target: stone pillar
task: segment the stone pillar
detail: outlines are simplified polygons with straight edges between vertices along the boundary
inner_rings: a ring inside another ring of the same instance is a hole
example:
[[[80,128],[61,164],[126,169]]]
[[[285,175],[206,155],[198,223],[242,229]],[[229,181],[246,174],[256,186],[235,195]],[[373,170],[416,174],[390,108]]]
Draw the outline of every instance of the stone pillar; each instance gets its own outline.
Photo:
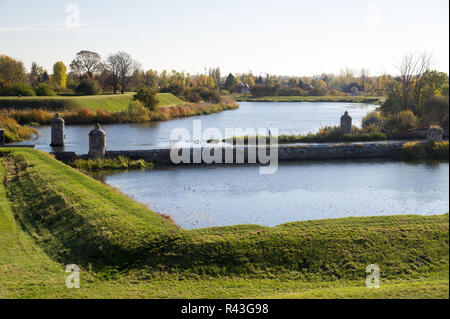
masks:
[[[106,145],[106,134],[101,128],[100,124],[96,124],[94,129],[89,133],[89,158],[94,159],[102,159],[105,157]]]
[[[443,140],[443,130],[441,127],[437,126],[430,126],[427,133],[427,140],[430,142],[442,142]]]
[[[347,111],[346,110],[344,114],[340,119],[340,129],[342,133],[347,134],[348,134],[352,132],[352,118],[349,116]]]
[[[0,147],[3,147],[5,143],[5,133],[4,129],[0,128]]]
[[[64,118],[63,120],[57,112],[51,122],[51,142],[50,146],[58,147],[60,146],[64,146],[65,130],[65,123]]]

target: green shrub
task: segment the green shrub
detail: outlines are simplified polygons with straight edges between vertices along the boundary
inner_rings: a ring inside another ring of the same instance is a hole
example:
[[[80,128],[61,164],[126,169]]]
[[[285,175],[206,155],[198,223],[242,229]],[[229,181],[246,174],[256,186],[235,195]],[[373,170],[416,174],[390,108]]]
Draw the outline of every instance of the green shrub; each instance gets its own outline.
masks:
[[[447,129],[449,128],[449,102],[448,97],[442,96],[434,96],[426,101],[424,105],[424,113],[421,118],[421,122],[426,126],[434,125],[439,124],[442,128]]]
[[[35,92],[37,96],[56,96],[56,94],[50,86],[51,85],[49,85],[45,83],[41,83],[35,90]]]
[[[89,79],[82,79],[80,83],[76,88],[76,93],[80,95],[97,95],[101,93],[101,89],[97,82],[93,80]]]
[[[21,83],[17,84],[15,84],[12,88],[12,95],[17,96],[35,96],[35,93],[32,87],[28,85]]]
[[[198,92],[187,89],[184,94],[185,100],[189,102],[196,103],[200,102],[202,99],[202,97]]]
[[[406,159],[449,159],[449,142],[447,141],[445,142],[429,142],[425,143],[415,142],[410,142],[403,145],[402,150],[402,157]]]
[[[302,96],[306,94],[305,91],[300,88],[280,88],[278,93],[280,97],[281,96]]]
[[[219,92],[217,89],[211,88],[201,87],[203,88],[199,88],[195,89],[195,93],[196,91],[201,97],[203,101],[206,101],[212,103],[220,103],[221,101],[221,97]]]
[[[405,158],[420,159],[424,159],[428,157],[428,155],[426,151],[425,144],[418,142],[411,142],[404,144],[402,147],[402,156]]]
[[[141,88],[137,90],[137,93],[133,96],[133,100],[136,100],[141,102],[151,111],[156,111],[158,108],[159,100],[156,94],[156,90],[149,88]]]
[[[428,151],[432,158],[439,159],[449,159],[449,144],[448,140],[443,142],[439,142],[431,143],[431,145],[429,145]]]
[[[149,120],[150,118],[150,110],[146,107],[144,105],[141,101],[137,100],[130,102],[130,104],[128,110],[128,114],[129,114],[131,118],[137,122],[144,122]]]
[[[375,111],[368,113],[362,120],[362,126],[363,128],[371,126],[381,126],[383,122],[383,118],[381,114],[381,113]]]
[[[0,96],[11,96],[13,95],[12,91],[12,87],[11,83],[3,81],[4,80],[0,79]]]
[[[406,131],[410,129],[416,128],[418,123],[418,119],[414,114],[412,111],[408,110],[409,111],[402,111],[398,113],[388,116],[386,120],[384,122],[384,126],[387,130],[394,131]]]

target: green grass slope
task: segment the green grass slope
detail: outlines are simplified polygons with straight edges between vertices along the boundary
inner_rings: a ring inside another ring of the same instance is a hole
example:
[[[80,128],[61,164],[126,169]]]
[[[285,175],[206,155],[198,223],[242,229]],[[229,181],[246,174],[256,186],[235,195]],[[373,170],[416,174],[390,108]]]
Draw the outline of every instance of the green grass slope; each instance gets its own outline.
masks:
[[[335,278],[356,278],[371,262],[383,267],[385,276],[394,276],[440,270],[448,266],[448,215],[436,216],[405,216],[354,218],[290,223],[271,228],[254,225],[246,225],[195,230],[183,230],[172,224],[168,220],[112,189],[53,159],[43,152],[26,149],[6,150],[2,158],[7,171],[7,193],[17,218],[23,228],[35,238],[50,256],[60,261],[73,261],[85,265],[89,264],[100,267],[114,265],[124,268],[134,268],[144,266],[156,269],[162,265],[173,271],[186,270],[210,274],[256,274],[267,270]]]
[[[342,219],[291,223],[272,228],[250,225],[192,230],[183,230],[174,225],[170,221],[112,189],[51,158],[48,154],[29,149],[6,149],[0,149],[0,276],[0,297],[11,298],[142,298],[223,298],[227,297],[264,298],[448,298],[448,214],[437,216],[398,216]],[[82,289],[66,289],[64,264],[78,263],[82,269]],[[376,290],[364,288],[366,264],[375,263],[381,267],[382,288]]]
[[[0,108],[33,109],[58,110],[75,110],[81,108],[87,108],[95,111],[99,109],[104,109],[110,112],[118,112],[127,109],[134,93],[132,92],[128,92],[123,94],[114,94],[83,96],[66,96],[44,97],[0,97]],[[158,97],[160,100],[160,106],[176,106],[184,103],[182,101],[170,93],[159,93]]]
[[[159,105],[159,106],[164,107],[176,106],[180,105],[184,103],[182,100],[170,93],[158,93]]]
[[[27,283],[32,290],[32,286],[37,285],[38,282],[47,283],[51,283],[58,279],[54,274],[60,272],[59,279],[63,279],[60,265],[52,261],[39,246],[35,244],[34,240],[27,234],[26,234],[16,222],[8,201],[6,197],[6,191],[4,184],[5,170],[3,164],[0,163],[0,257],[0,298],[12,298],[17,297],[20,293],[22,283]]]

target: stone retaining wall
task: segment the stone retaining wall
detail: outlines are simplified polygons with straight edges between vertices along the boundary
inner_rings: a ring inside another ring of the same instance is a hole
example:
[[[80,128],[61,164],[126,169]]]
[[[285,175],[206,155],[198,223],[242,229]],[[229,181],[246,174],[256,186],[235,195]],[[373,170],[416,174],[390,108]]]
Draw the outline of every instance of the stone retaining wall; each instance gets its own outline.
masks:
[[[278,161],[313,160],[351,159],[378,158],[399,158],[402,146],[405,142],[366,142],[362,143],[346,143],[312,144],[278,145]],[[155,149],[153,150],[134,150],[112,151],[106,151],[105,158],[112,158],[122,156],[135,160],[142,159],[148,162],[167,164],[173,164],[170,158],[170,149]],[[248,155],[249,149],[254,151],[255,146],[227,147],[228,152],[233,153],[233,162],[236,162],[236,158],[237,154],[243,154],[244,162],[248,164]],[[88,154],[78,155],[73,152],[55,152],[54,155],[58,160],[65,161],[73,160],[78,158],[87,159]],[[212,155],[215,151],[221,153],[224,162],[226,149],[221,147],[215,150],[208,147],[208,151]],[[193,157],[193,153],[201,150],[190,148],[185,150],[190,154],[191,164]],[[258,151],[256,151],[256,159],[259,163]],[[264,152],[264,147],[259,147],[262,153]],[[269,150],[266,146],[266,154],[269,154]]]

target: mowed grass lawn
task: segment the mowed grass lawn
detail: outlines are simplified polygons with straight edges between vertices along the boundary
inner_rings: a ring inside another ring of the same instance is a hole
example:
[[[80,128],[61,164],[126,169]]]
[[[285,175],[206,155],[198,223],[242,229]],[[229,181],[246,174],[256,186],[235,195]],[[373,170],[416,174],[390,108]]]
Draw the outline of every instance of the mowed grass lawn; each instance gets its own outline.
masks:
[[[0,153],[0,298],[449,298],[448,255],[448,214],[437,216],[394,216],[340,219],[291,223],[272,228],[253,225],[246,225],[195,230],[183,230],[152,211],[105,185],[92,179],[36,150],[4,148]],[[381,271],[381,286],[378,290],[365,288],[365,264],[378,263]],[[81,289],[68,289],[65,284],[65,264],[79,264],[81,268]]]
[[[118,112],[127,109],[132,97],[136,93],[132,92],[128,92],[123,94],[112,94],[83,96],[65,96],[43,97],[0,97],[0,108],[40,108],[50,110],[63,110],[61,109],[72,110],[82,108],[87,108],[96,111],[99,109],[104,109],[110,112]],[[160,101],[160,106],[163,107],[177,106],[184,102],[170,93],[158,93],[158,97]]]

